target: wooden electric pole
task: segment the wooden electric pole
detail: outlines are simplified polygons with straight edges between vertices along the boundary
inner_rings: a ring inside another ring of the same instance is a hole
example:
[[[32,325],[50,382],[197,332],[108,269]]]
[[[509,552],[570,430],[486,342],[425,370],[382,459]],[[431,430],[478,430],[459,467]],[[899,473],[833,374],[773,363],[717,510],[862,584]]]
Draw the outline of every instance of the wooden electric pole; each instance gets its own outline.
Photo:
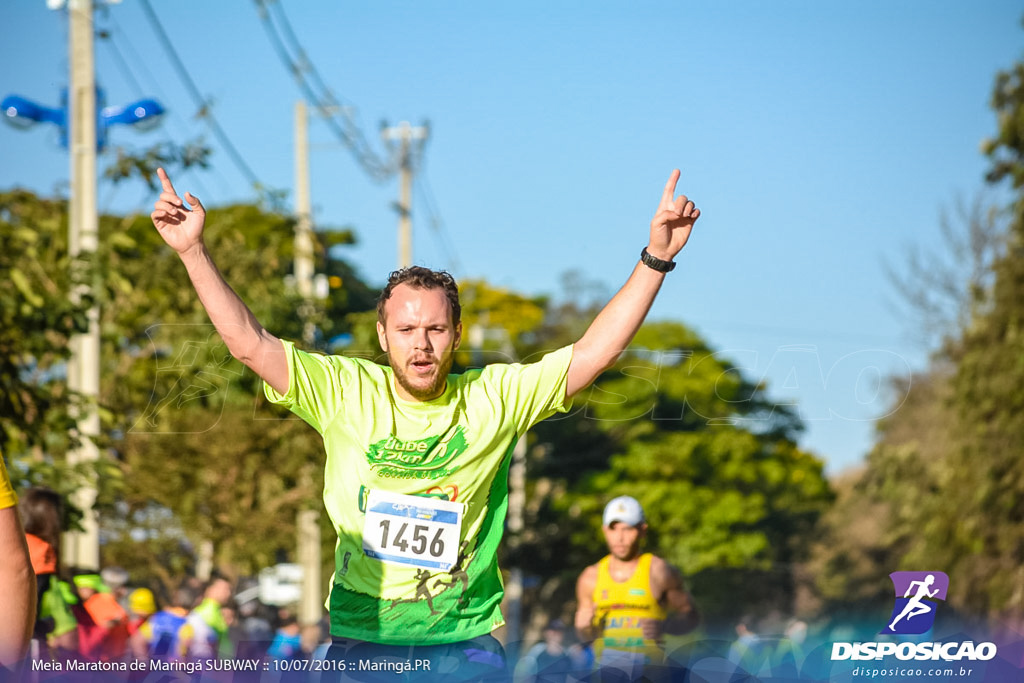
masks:
[[[399,200],[396,205],[399,216],[398,239],[398,267],[402,268],[412,265],[413,259],[411,210],[412,212],[412,186],[415,165],[429,136],[429,125],[414,127],[404,121],[393,127],[385,127],[382,131],[383,140],[391,147],[397,141],[398,147],[397,151],[399,163]]]
[[[96,251],[98,243],[97,185],[97,92],[95,80],[92,0],[69,0],[69,21],[70,76],[68,94],[69,151],[71,184],[69,206],[69,248],[72,258],[87,258]],[[71,357],[68,367],[68,387],[85,402],[77,414],[79,446],[68,452],[67,464],[93,463],[100,458],[95,441],[101,431],[97,403],[99,394],[100,358],[99,308],[95,305],[88,310],[88,331],[71,339]],[[80,522],[83,531],[66,533],[63,551],[65,565],[98,570],[100,566],[98,522],[94,507],[96,496],[95,471],[90,466],[90,482],[72,494],[72,502],[84,513]]]
[[[305,100],[299,100],[295,107],[295,205],[296,221],[294,243],[294,274],[297,290],[303,299],[301,311],[303,322],[303,343],[310,350],[315,342],[315,329],[312,318],[314,303],[314,244],[311,211],[311,201],[308,145],[308,114]],[[304,509],[297,512],[297,548],[298,562],[303,568],[301,595],[298,618],[302,627],[310,627],[318,624],[322,615],[319,504],[317,500],[316,508]],[[301,484],[312,489],[313,476],[308,470],[301,475]]]

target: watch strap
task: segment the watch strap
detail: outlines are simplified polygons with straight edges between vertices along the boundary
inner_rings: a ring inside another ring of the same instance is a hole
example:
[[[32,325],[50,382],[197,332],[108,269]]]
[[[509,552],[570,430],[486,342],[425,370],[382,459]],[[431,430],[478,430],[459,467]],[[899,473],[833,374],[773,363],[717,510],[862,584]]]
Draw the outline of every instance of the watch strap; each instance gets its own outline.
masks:
[[[658,258],[652,255],[648,252],[646,246],[641,250],[640,260],[644,265],[658,272],[665,273],[671,272],[676,267],[676,262]]]

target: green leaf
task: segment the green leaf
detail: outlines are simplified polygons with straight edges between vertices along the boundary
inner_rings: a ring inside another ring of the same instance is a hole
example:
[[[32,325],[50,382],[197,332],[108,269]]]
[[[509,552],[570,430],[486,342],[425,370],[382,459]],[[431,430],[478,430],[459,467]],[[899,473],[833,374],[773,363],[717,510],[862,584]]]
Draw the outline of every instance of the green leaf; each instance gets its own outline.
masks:
[[[34,308],[42,308],[44,305],[44,299],[34,292],[30,284],[22,271],[18,268],[12,268],[8,274],[11,280],[19,291]]]

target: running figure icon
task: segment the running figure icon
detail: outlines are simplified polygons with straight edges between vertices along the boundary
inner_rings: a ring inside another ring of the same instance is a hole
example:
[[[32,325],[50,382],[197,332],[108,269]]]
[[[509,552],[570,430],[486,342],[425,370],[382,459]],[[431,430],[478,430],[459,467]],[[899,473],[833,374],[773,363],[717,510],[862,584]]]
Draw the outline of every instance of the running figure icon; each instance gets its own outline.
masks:
[[[912,617],[932,612],[934,608],[931,604],[923,602],[923,598],[933,598],[939,591],[938,587],[930,592],[929,588],[936,582],[934,574],[928,574],[924,580],[911,582],[903,597],[907,599],[917,586],[917,592],[906,604],[901,612],[889,625],[889,631],[895,631],[895,625],[904,618],[909,621]]]

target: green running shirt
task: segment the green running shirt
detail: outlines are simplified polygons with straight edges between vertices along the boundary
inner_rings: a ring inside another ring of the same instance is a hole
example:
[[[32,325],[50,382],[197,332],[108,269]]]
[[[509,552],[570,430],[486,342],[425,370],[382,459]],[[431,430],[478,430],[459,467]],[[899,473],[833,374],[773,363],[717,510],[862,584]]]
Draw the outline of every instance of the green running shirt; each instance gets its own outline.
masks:
[[[324,505],[336,531],[335,571],[328,601],[332,636],[399,645],[454,643],[486,634],[505,624],[499,608],[504,593],[496,556],[503,530],[508,500],[507,476],[514,444],[537,422],[571,407],[565,396],[572,346],[562,348],[531,364],[495,364],[448,377],[444,395],[427,402],[408,402],[396,395],[392,369],[363,359],[306,353],[283,341],[289,372],[289,388],[283,396],[266,384],[264,391],[269,401],[283,405],[314,427],[322,435],[326,451]],[[382,492],[416,497],[389,502],[379,499]],[[461,525],[455,524],[455,508],[461,510]],[[438,561],[455,557],[449,565]]]

